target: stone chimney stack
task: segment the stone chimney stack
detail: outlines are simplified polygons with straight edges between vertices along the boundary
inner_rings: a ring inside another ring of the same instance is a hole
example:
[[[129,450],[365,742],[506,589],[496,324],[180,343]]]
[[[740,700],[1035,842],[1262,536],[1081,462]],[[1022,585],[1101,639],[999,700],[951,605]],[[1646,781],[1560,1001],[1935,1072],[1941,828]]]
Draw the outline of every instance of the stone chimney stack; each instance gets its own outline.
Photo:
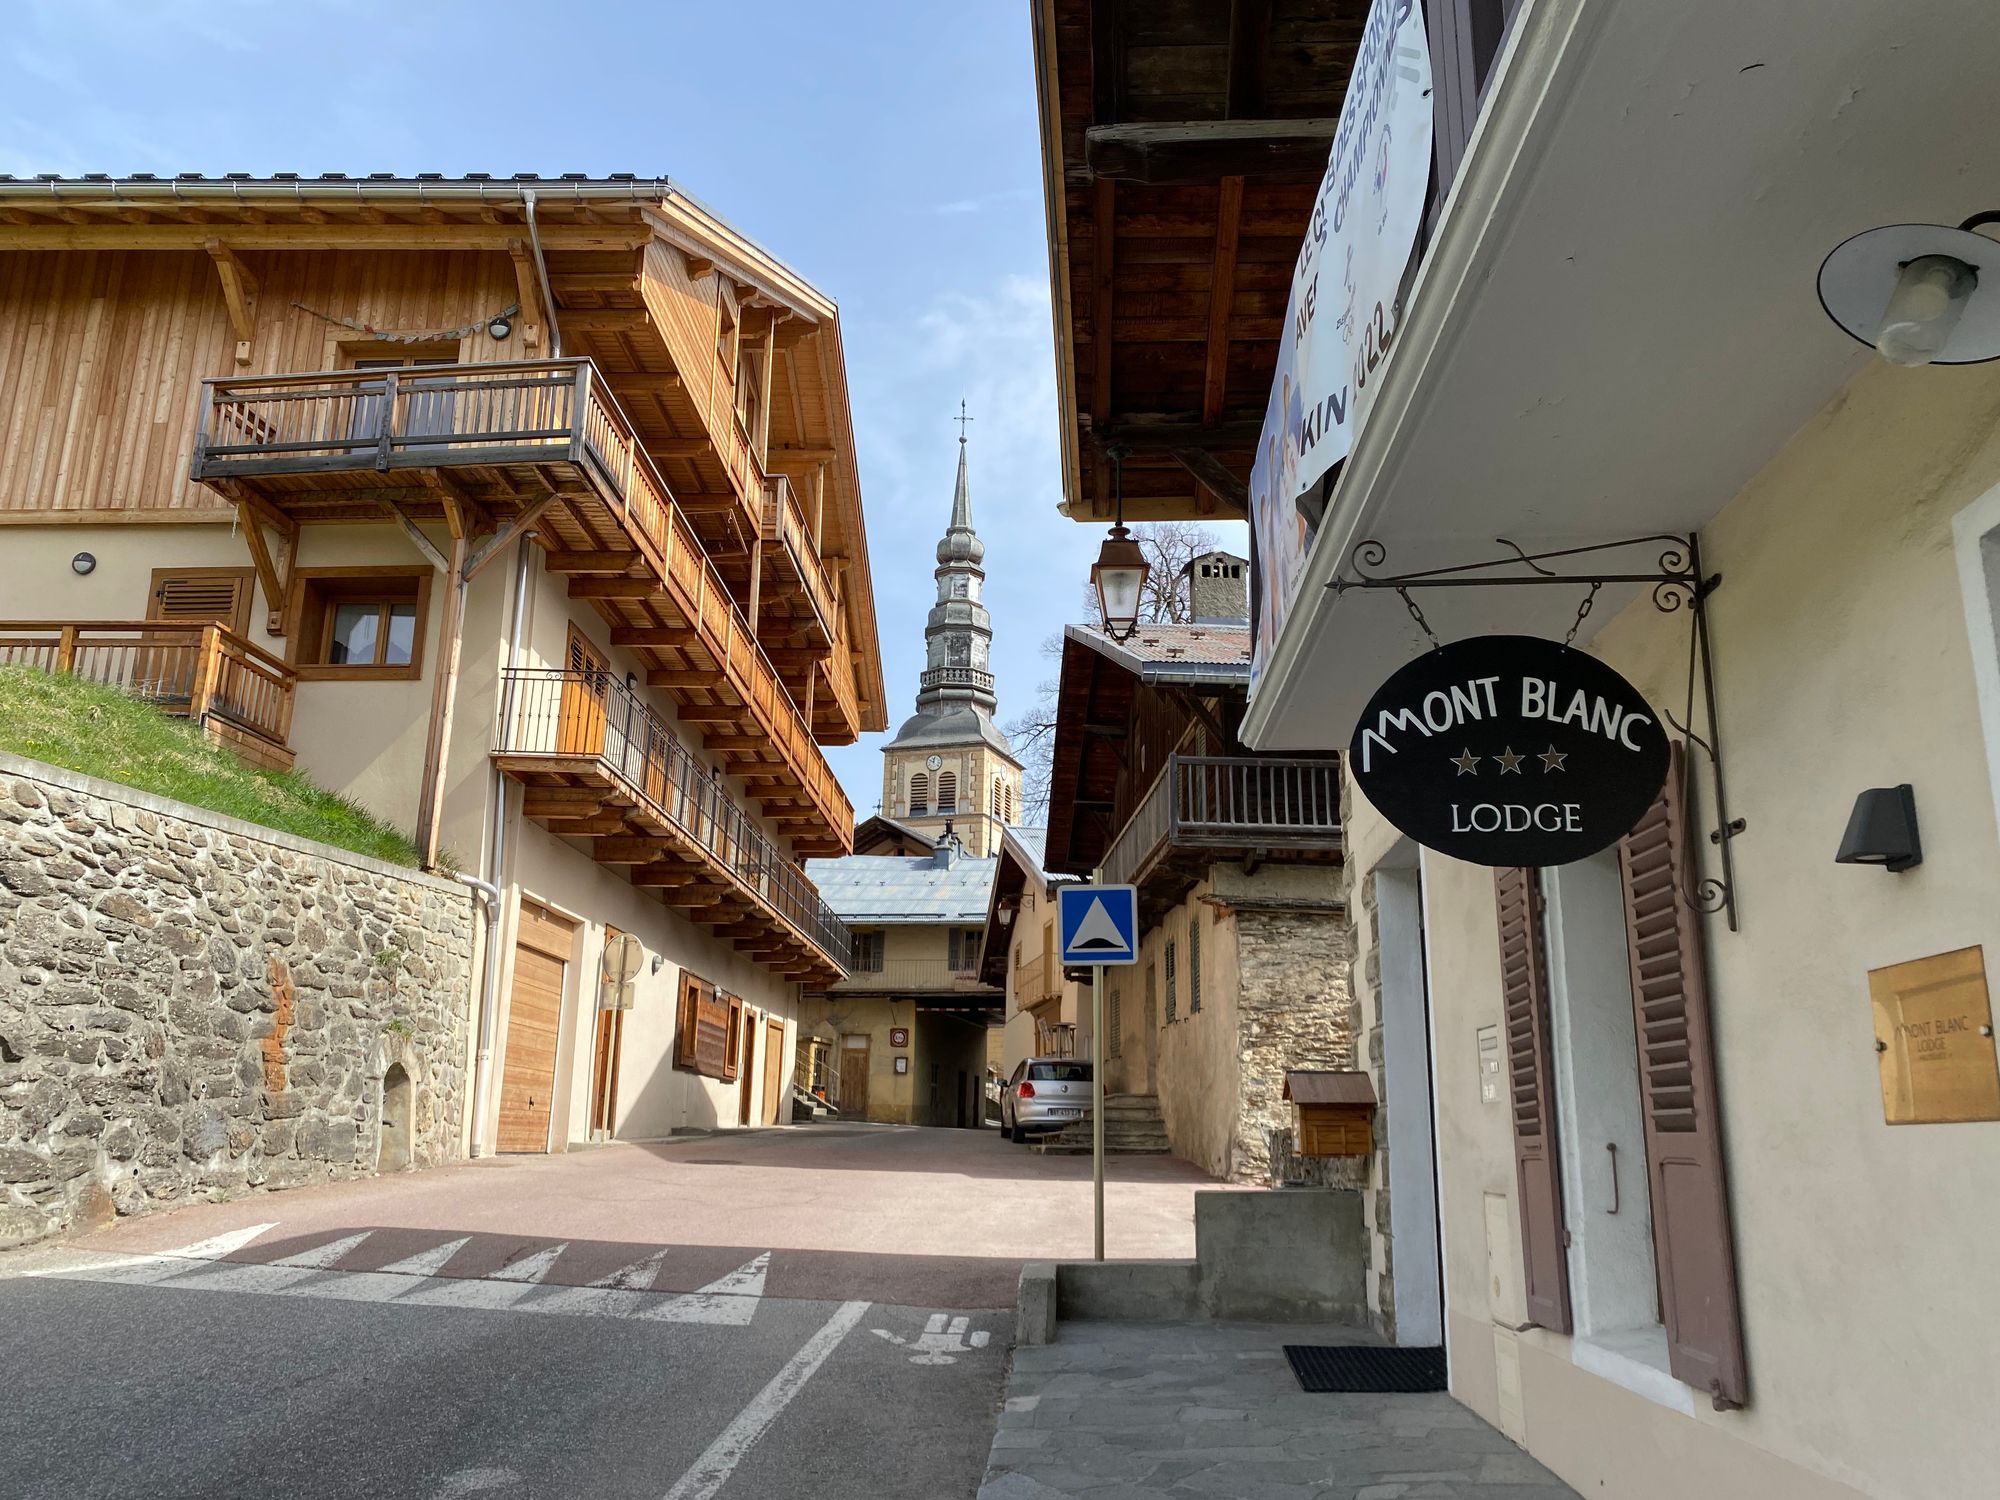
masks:
[[[1247,625],[1249,621],[1248,585],[1249,560],[1226,552],[1218,551],[1196,556],[1187,566],[1193,619],[1195,624],[1216,624]]]

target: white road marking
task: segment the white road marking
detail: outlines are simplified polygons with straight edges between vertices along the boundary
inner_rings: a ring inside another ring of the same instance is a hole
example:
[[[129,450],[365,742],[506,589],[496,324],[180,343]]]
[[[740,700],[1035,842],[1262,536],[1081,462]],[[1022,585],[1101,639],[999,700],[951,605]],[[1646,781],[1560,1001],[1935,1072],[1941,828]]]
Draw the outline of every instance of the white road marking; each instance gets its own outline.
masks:
[[[652,1320],[744,1327],[752,1321],[764,1291],[770,1258],[768,1251],[729,1274],[695,1291],[633,1315]]]
[[[461,1236],[431,1249],[417,1253],[379,1269],[378,1274],[424,1277],[435,1276],[469,1240],[471,1236]]]
[[[490,1274],[488,1279],[514,1282],[539,1283],[544,1280],[564,1250],[568,1249],[568,1242],[564,1242],[504,1266]]]
[[[584,1287],[573,1287],[555,1291],[524,1306],[523,1310],[545,1313],[592,1316],[624,1316],[654,1301],[650,1288],[669,1250],[664,1248],[651,1256],[616,1270]]]
[[[710,1500],[728,1480],[738,1465],[871,1306],[869,1302],[853,1301],[844,1303],[733,1420],[668,1492],[664,1500]]]
[[[246,1291],[273,1294],[295,1284],[310,1280],[367,1239],[373,1231],[362,1231],[269,1263],[247,1264],[199,1265],[186,1269],[176,1280],[177,1285],[197,1286],[204,1290]]]
[[[264,1223],[226,1232],[185,1246],[167,1250],[105,1257],[101,1252],[83,1252],[77,1257],[27,1271],[30,1276],[82,1277],[89,1279],[143,1284],[176,1275],[189,1269],[187,1262],[219,1260],[276,1227],[275,1223]]]
[[[928,1318],[924,1333],[912,1342],[879,1327],[870,1331],[896,1346],[912,1346],[918,1351],[909,1357],[912,1364],[931,1366],[955,1364],[957,1354],[986,1346],[991,1339],[988,1331],[967,1332],[969,1321],[964,1315],[948,1319],[945,1313],[937,1313]]]

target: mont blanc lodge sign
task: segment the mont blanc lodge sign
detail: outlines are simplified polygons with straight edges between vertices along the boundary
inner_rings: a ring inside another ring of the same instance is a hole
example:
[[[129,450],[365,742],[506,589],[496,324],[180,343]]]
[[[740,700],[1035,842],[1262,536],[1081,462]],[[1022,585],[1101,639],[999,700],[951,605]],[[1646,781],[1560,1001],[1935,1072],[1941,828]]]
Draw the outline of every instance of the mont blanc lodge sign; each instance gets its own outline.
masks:
[[[1562,865],[1608,848],[1630,831],[1661,791],[1670,760],[1669,741],[1654,709],[1624,678],[1597,658],[1552,641],[1525,636],[1485,636],[1449,643],[1403,666],[1378,689],[1359,719],[1349,751],[1350,767],[1362,791],[1390,822],[1420,844],[1455,858],[1493,867]]]

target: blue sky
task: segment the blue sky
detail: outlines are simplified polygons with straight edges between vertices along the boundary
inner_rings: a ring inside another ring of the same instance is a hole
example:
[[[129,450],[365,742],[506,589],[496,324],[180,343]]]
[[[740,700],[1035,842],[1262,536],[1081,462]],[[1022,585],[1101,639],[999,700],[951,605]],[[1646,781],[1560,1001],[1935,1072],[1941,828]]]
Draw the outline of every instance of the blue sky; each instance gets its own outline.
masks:
[[[842,312],[892,726],[911,710],[931,589],[932,550],[949,514],[959,399],[969,402],[974,515],[985,539],[1002,721],[1025,709],[1047,668],[1038,643],[1075,614],[1099,533],[1059,518],[1058,436],[1029,23],[1025,0],[710,3],[482,0],[12,0],[0,53],[0,172],[581,172],[667,174],[835,297]],[[879,735],[829,753],[862,817],[880,797]]]

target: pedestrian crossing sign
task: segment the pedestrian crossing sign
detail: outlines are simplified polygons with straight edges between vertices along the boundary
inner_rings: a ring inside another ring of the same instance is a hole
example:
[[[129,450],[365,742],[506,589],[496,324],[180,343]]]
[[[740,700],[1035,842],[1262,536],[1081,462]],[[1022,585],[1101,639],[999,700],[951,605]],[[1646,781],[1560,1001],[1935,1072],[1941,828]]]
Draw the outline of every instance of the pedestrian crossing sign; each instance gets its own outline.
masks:
[[[1058,908],[1061,960],[1064,965],[1132,965],[1138,961],[1136,887],[1128,886],[1066,885],[1058,888]]]

